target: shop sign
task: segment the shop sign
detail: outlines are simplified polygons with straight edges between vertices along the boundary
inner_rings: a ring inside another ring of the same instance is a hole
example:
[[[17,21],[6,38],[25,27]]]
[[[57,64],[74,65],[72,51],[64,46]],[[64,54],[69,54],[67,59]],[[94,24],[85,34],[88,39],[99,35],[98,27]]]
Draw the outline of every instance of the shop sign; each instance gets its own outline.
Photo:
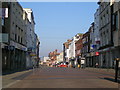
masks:
[[[91,52],[91,56],[94,56],[94,52]]]
[[[36,54],[32,53],[31,52],[30,56],[36,56]]]
[[[22,48],[23,51],[27,51],[27,48]]]
[[[95,54],[96,56],[100,56],[98,55],[101,53],[97,52]]]

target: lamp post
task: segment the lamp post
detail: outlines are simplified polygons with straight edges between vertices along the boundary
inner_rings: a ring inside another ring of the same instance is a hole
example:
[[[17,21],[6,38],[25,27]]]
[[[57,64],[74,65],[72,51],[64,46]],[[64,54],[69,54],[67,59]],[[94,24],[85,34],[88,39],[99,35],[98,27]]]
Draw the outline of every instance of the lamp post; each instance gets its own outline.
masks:
[[[116,60],[115,73],[115,82],[117,82],[118,74],[118,70],[119,62],[120,58],[116,58],[115,60]]]

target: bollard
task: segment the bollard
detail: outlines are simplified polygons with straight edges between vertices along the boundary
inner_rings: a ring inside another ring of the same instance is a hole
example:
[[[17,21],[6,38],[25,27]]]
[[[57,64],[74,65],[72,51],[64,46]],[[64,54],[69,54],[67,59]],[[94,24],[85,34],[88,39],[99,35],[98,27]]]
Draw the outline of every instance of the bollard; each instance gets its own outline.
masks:
[[[116,62],[115,71],[115,82],[117,82],[118,74],[118,69],[119,61],[120,59],[118,58],[116,58]]]
[[[118,61],[116,60],[115,72],[115,82],[117,82],[118,72]]]

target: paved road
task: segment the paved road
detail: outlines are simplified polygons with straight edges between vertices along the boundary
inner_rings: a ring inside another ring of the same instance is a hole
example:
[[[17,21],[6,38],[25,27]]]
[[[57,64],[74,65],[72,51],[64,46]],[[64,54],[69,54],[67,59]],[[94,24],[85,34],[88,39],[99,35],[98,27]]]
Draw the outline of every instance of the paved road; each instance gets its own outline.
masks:
[[[25,73],[21,75],[19,75],[11,79],[17,80],[15,81],[18,81],[6,87],[9,88],[118,88],[119,84],[112,81],[112,80],[114,77],[114,75],[101,72],[97,72],[93,71],[95,72],[86,69],[82,69],[66,68],[62,68],[48,67],[45,67],[41,68],[37,68],[28,72]]]

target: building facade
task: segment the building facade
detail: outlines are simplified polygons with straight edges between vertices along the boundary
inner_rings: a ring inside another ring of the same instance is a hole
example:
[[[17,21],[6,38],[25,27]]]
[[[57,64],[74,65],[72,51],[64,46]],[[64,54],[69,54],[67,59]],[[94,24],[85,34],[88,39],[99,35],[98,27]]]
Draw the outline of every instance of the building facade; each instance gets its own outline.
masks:
[[[57,57],[57,63],[59,63],[63,62],[63,52],[61,52]]]
[[[21,6],[18,2],[4,2],[3,4],[2,2],[2,6],[3,10],[5,8],[7,11],[6,15],[3,19],[3,24],[2,33],[7,33],[8,35],[8,41],[7,43],[3,43],[2,48],[2,54],[3,52],[2,59],[2,66],[3,72],[10,72],[8,71],[12,72],[22,70],[26,68],[26,53],[27,49],[26,44],[26,39],[25,37],[26,35],[25,20],[23,20],[23,10]]]
[[[83,35],[82,41],[83,45],[82,52],[82,58],[85,58],[85,62],[86,66],[93,66],[93,62],[91,58],[90,60],[90,42],[91,44],[90,37],[90,30],[88,31],[84,34]]]
[[[72,41],[73,40],[68,39],[67,42],[66,41],[63,45],[63,62],[66,63],[66,62],[69,63],[70,56],[69,53],[70,49],[69,46]]]
[[[94,66],[98,65],[99,66],[100,61],[99,58],[100,51],[99,53],[100,43],[100,38],[99,25],[99,8],[98,8],[95,13],[94,16],[94,42],[95,40],[94,44],[95,46],[94,50],[96,58],[96,62],[95,63],[96,65]]]
[[[2,43],[2,65],[3,73],[9,72],[7,73],[9,73],[27,69],[33,67],[33,63],[31,59],[32,57],[31,52],[35,52],[35,56],[38,57],[39,57],[39,47],[40,43],[38,39],[36,34],[34,32],[34,25],[35,25],[33,13],[31,9],[23,9],[19,3],[19,2],[15,1],[17,2],[3,2],[2,5],[2,34],[4,34],[5,38],[5,42]]]
[[[109,68],[113,68],[114,66],[114,61],[112,49],[114,48],[113,45],[113,32],[111,28],[111,23],[112,25],[111,20],[112,22],[111,17],[111,12],[112,14],[111,9],[111,2],[100,1],[99,4],[99,25],[100,39],[100,49],[99,47],[100,54],[99,61],[100,59],[99,66],[102,67]]]
[[[81,55],[83,46],[82,40],[83,34],[79,34],[79,38],[80,36],[79,40],[75,43],[75,55],[77,63],[78,64],[80,65],[81,64],[81,60],[82,54]]]
[[[57,61],[57,56],[61,54],[57,52],[59,51],[57,49],[54,51],[49,53],[49,56],[51,64],[50,66],[52,66],[56,65]]]
[[[26,34],[27,48],[26,65],[27,63],[26,67],[28,68],[32,68],[33,66],[33,64],[35,64],[34,58],[35,56],[35,46],[36,42],[35,38],[36,38],[35,34],[34,30],[35,32],[34,26],[35,28],[34,16],[33,15],[33,11],[32,10],[28,8],[24,8],[23,11],[24,9],[24,15],[23,13],[24,17],[25,20],[25,16],[27,16],[26,23]]]
[[[75,67],[77,65],[77,61],[75,53],[75,49],[76,49],[75,43],[81,38],[81,34],[80,33],[76,34],[73,38],[72,36],[72,40],[69,45],[69,65],[73,67]]]
[[[111,7],[112,11],[111,9],[112,13],[112,25],[113,39],[114,48],[113,51],[113,59],[120,58],[120,2],[113,2]],[[119,64],[120,66],[120,63]]]

